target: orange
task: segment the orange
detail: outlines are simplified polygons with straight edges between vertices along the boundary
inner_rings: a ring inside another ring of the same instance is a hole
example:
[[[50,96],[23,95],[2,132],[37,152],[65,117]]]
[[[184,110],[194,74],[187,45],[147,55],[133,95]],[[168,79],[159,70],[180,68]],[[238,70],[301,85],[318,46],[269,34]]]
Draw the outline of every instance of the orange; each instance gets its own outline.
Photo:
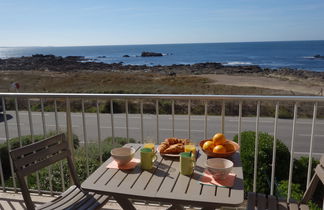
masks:
[[[205,150],[212,151],[214,146],[214,145],[213,141],[206,141],[203,145],[203,150]]]
[[[216,133],[213,137],[212,139],[215,146],[224,144],[226,141],[226,136],[225,138],[224,134],[220,133]]]
[[[218,145],[214,147],[213,152],[214,153],[226,153],[226,148],[222,145]]]
[[[233,144],[232,144],[228,141],[227,140],[225,144],[222,145],[226,148],[227,153],[228,152],[231,152],[235,150],[235,148]]]

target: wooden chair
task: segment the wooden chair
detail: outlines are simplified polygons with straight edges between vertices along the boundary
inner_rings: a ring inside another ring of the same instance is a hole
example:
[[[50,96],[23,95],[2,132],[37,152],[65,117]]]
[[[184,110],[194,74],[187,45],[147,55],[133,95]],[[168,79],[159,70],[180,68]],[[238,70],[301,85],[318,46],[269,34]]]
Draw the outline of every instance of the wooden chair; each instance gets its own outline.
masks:
[[[324,183],[324,156],[322,156],[320,160],[320,162],[316,167],[314,176],[313,176],[309,186],[306,190],[300,203],[287,203],[286,201],[278,199],[275,196],[267,195],[251,192],[248,193],[248,202],[247,209],[250,210],[256,210],[254,209],[263,210],[265,209],[274,210],[288,209],[293,210],[306,210],[310,208],[305,204],[310,200],[310,199],[314,192],[317,186],[319,181],[321,181],[323,185]]]
[[[72,186],[52,201],[35,207],[38,209],[96,209],[101,207],[110,199],[106,196],[85,192],[80,187],[80,183],[78,179],[76,171],[72,161],[70,149],[64,134],[59,134],[41,141],[16,149],[12,150],[10,154],[13,161],[13,165],[19,182],[24,200],[28,210],[34,210],[35,206],[31,199],[24,177],[36,171],[66,158],[72,179],[75,185]]]

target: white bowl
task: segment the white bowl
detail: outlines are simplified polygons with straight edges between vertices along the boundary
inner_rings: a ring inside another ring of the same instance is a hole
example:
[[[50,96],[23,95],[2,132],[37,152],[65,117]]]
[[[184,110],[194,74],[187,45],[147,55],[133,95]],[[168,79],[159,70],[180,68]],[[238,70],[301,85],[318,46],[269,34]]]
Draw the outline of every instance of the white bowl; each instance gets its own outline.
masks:
[[[215,179],[225,179],[227,176],[231,171],[233,167],[233,162],[227,159],[221,158],[211,158],[206,161],[206,166],[208,170],[212,175],[214,178]]]
[[[111,155],[115,161],[116,161],[119,166],[124,165],[131,161],[133,158],[135,153],[135,149],[133,148],[119,147],[121,148],[115,148],[111,150]]]

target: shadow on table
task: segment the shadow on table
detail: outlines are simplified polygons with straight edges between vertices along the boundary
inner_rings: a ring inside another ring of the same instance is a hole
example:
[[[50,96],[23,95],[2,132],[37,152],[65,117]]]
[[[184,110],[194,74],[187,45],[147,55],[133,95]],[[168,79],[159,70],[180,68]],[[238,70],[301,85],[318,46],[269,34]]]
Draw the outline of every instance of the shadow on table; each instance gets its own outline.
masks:
[[[4,120],[4,114],[0,113],[0,122],[3,122]],[[6,114],[6,119],[9,120],[13,118],[13,116],[9,114]]]

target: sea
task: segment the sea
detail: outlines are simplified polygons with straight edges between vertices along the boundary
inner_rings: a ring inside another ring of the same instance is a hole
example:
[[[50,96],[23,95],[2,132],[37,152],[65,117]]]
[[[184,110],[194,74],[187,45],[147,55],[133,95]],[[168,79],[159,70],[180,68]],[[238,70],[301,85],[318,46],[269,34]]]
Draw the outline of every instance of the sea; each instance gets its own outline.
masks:
[[[320,41],[284,41],[262,42],[246,42],[224,43],[204,43],[182,44],[163,44],[141,45],[115,45],[93,46],[54,47],[0,47],[0,58],[28,56],[35,54],[50,54],[58,56],[83,56],[88,59],[95,62],[114,63],[118,63],[122,62],[125,65],[146,65],[151,66],[162,65],[185,64],[191,64],[209,62],[217,62],[226,65],[258,65],[264,68],[278,69],[279,68],[286,68],[319,71],[324,71],[324,58],[315,58],[314,55],[319,55],[324,56],[324,40]],[[163,57],[142,57],[140,56],[143,51],[156,52],[162,53]],[[127,54],[130,57],[122,57]]]

